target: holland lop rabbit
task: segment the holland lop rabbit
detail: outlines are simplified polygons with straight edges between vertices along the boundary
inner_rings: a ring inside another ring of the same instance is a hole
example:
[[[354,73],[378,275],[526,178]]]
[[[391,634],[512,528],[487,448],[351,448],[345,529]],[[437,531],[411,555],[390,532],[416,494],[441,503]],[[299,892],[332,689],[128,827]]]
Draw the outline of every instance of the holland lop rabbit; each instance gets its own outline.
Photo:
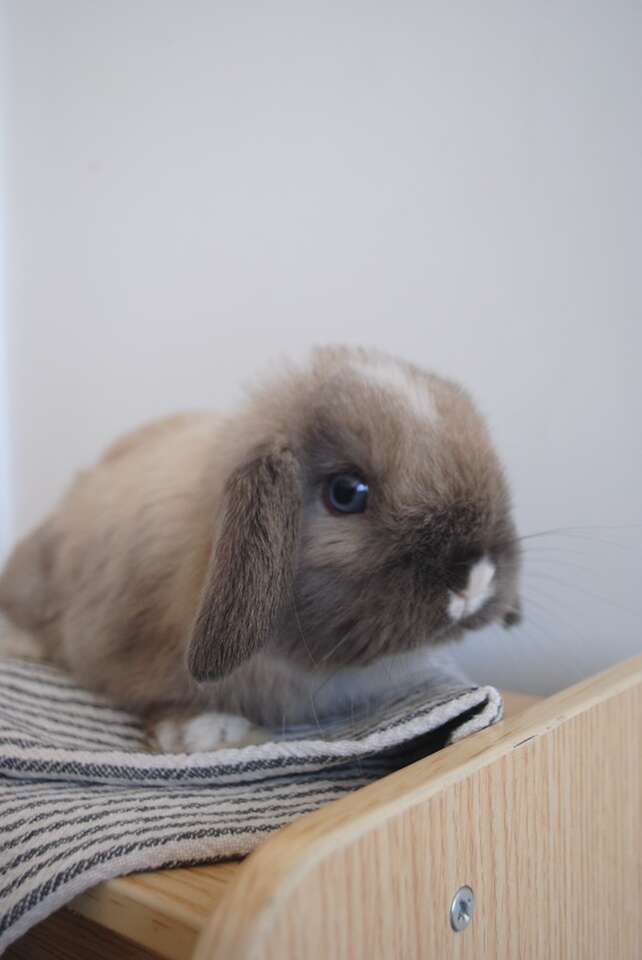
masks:
[[[178,416],[146,426],[118,441],[91,470],[81,473],[56,510],[14,550],[0,580],[0,606],[15,628],[36,641],[42,656],[71,670],[79,682],[148,717],[162,750],[199,750],[260,741],[269,729],[317,721],[417,685],[436,668],[431,648],[494,621],[509,625],[519,618],[519,553],[505,477],[483,421],[466,392],[457,385],[383,353],[342,347],[318,349],[306,367],[286,369],[255,390],[244,407],[226,419],[209,413]]]

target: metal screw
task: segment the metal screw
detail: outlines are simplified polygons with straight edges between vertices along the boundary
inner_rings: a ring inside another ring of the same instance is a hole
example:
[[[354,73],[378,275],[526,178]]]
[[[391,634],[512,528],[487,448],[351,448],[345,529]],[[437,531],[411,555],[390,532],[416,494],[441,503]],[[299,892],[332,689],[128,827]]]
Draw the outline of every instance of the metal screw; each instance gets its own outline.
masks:
[[[475,905],[475,900],[473,890],[468,886],[462,886],[456,893],[452,901],[450,909],[450,921],[452,929],[456,932],[461,932],[469,925],[473,917]]]

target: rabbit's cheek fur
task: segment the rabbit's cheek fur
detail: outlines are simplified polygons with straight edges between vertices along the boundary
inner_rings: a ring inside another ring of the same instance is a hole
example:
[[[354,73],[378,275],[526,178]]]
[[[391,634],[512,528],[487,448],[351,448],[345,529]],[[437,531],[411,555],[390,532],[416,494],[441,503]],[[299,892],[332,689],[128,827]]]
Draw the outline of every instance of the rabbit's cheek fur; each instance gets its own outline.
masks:
[[[432,512],[429,520],[419,512],[395,523],[383,514],[333,517],[322,507],[320,498],[307,491],[292,608],[284,614],[273,647],[305,669],[321,669],[331,666],[364,665],[386,656],[461,637],[466,629],[477,629],[507,614],[515,605],[518,559],[514,546],[514,531],[503,515],[504,495],[499,485],[497,508],[481,503]],[[507,545],[493,555],[470,545],[495,539]]]
[[[296,604],[283,622],[277,640],[278,649],[289,656],[302,667],[316,669],[333,666],[370,663],[382,656],[391,655],[446,638],[460,632],[458,625],[451,623],[447,615],[444,591],[416,583],[408,571],[400,571],[392,564],[383,563],[377,573],[373,557],[366,555],[348,571],[344,568],[337,570],[330,567],[300,567],[295,583]]]

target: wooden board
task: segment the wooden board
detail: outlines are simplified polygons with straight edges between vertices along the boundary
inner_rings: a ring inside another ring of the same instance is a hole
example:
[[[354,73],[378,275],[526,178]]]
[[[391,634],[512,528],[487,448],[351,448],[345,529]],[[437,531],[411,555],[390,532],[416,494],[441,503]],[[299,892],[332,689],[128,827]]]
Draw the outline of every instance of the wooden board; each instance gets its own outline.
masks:
[[[192,868],[157,871],[118,878],[103,883],[79,896],[70,905],[70,909],[84,917],[155,952],[167,960],[184,960],[192,955],[199,936],[230,882],[236,877],[241,864],[237,861]]]
[[[196,951],[196,960],[279,960],[302,957],[308,960],[393,960],[451,960],[640,960],[642,953],[642,655],[527,709],[521,714],[442,751],[288,826],[250,856],[221,900]],[[456,934],[449,925],[449,905],[458,886],[470,883],[477,897],[477,912],[469,929]]]
[[[504,706],[504,713],[506,718],[511,718],[516,716],[535,703],[539,702],[541,698],[533,695],[519,692],[509,691],[502,691],[502,695]]]
[[[4,955],[5,960],[143,960],[158,960],[158,955],[150,952],[144,948],[66,909],[62,909],[35,927],[25,936],[12,945]]]

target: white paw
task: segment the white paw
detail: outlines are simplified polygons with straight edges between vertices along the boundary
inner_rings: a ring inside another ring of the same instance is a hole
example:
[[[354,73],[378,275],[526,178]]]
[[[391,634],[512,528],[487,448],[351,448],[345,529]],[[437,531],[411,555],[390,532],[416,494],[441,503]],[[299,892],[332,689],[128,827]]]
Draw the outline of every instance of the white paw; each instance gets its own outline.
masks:
[[[213,712],[208,712],[186,719],[167,719],[157,723],[154,730],[156,742],[160,751],[167,753],[186,753],[205,752],[228,747],[238,747],[265,742],[270,739],[268,733],[241,716]]]

